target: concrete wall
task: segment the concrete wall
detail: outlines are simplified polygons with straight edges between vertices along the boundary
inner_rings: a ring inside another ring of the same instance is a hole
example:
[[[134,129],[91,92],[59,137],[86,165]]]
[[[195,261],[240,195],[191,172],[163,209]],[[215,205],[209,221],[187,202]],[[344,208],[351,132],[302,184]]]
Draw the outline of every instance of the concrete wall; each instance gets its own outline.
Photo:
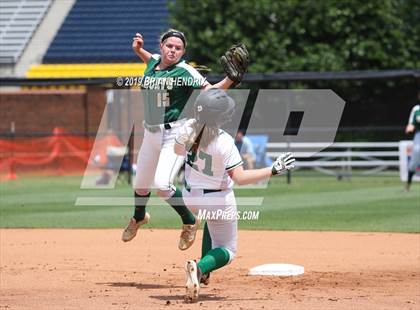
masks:
[[[14,122],[15,126],[15,131],[17,135],[27,135],[46,134],[51,133],[54,127],[63,127],[66,132],[82,134],[95,134],[99,126],[106,103],[105,89],[98,87],[89,87],[85,90],[65,90],[43,91],[17,91],[2,92],[0,95],[0,135],[4,135],[10,133],[11,123]]]

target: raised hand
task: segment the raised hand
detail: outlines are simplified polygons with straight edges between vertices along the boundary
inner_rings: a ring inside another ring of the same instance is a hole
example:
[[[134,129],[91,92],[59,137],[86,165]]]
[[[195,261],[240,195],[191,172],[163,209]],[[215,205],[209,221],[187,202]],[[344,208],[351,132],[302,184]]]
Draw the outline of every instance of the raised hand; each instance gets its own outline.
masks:
[[[133,37],[132,47],[135,52],[139,52],[141,48],[142,48],[144,44],[144,40],[141,34],[140,33],[136,33],[135,37]]]
[[[290,152],[282,154],[275,160],[275,161],[272,166],[272,175],[277,175],[285,171],[293,169],[295,167],[293,163],[295,162],[295,158],[293,156]]]

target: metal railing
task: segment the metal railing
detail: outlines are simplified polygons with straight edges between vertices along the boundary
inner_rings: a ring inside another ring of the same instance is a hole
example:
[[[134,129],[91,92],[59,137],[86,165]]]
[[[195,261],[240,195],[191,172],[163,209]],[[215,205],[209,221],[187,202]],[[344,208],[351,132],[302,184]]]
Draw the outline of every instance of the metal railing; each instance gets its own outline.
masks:
[[[333,144],[319,143],[267,143],[267,156],[274,158],[286,151],[292,151],[297,160],[296,165],[297,168],[312,168],[323,173],[340,177],[350,177],[353,173],[353,168],[361,168],[360,174],[364,175],[377,173],[386,169],[399,167],[399,151],[398,153],[399,142],[338,142]],[[307,149],[321,149],[326,148],[314,154]]]

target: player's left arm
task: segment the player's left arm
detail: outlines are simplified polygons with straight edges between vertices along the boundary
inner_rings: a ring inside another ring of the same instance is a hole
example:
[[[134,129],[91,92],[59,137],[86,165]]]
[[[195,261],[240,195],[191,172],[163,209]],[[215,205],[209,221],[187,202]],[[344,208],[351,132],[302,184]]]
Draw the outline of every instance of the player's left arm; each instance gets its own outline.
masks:
[[[242,165],[228,171],[229,175],[236,184],[241,185],[251,184],[269,178],[270,176],[282,174],[280,173],[293,169],[295,160],[291,153],[284,153],[279,156],[276,160],[271,167],[268,167],[260,169],[244,170]]]
[[[222,80],[217,83],[213,84],[209,83],[206,78],[203,77],[196,69],[192,68],[190,70],[191,77],[197,82],[193,85],[193,88],[197,89],[206,90],[213,88],[223,89],[227,89],[233,85],[233,81],[226,77]]]
[[[415,128],[414,121],[414,115],[416,111],[416,109],[420,108],[417,106],[416,106],[414,107],[413,107],[410,113],[410,114],[407,126],[406,125],[405,133],[408,134],[414,132]]]
[[[405,132],[406,134],[410,134],[410,133],[414,132],[415,128],[416,127],[412,124],[408,124],[406,127]]]
[[[241,185],[245,185],[249,184],[256,183],[259,181],[269,178],[272,174],[271,172],[271,168],[269,167],[258,169],[244,170],[243,166],[241,165],[231,170],[228,170],[228,174],[236,184]]]
[[[224,78],[224,79],[215,84],[207,84],[201,89],[206,90],[213,88],[223,89],[227,89],[233,85],[233,81],[231,80],[227,77]]]

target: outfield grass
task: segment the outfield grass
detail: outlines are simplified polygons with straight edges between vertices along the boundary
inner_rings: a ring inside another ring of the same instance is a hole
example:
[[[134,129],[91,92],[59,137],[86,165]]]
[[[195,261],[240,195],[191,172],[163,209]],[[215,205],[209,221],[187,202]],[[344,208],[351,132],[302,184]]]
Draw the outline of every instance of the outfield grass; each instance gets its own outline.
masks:
[[[239,197],[264,197],[263,206],[239,206],[239,210],[247,210],[260,211],[258,221],[239,221],[239,228],[246,229],[290,230],[376,231],[397,232],[420,232],[420,184],[414,184],[411,192],[406,193],[402,190],[403,185],[397,176],[365,177],[353,177],[351,181],[338,181],[333,177],[295,173],[291,185],[286,184],[284,177],[273,178],[267,189],[238,189],[235,194]],[[120,184],[113,190],[79,190],[81,177],[28,177],[13,181],[0,183],[0,227],[87,228],[123,228],[132,213],[132,206],[74,206],[77,197],[106,197],[132,197],[132,190],[128,185]],[[181,223],[175,212],[167,205],[147,207],[152,217],[150,228],[178,228]]]

